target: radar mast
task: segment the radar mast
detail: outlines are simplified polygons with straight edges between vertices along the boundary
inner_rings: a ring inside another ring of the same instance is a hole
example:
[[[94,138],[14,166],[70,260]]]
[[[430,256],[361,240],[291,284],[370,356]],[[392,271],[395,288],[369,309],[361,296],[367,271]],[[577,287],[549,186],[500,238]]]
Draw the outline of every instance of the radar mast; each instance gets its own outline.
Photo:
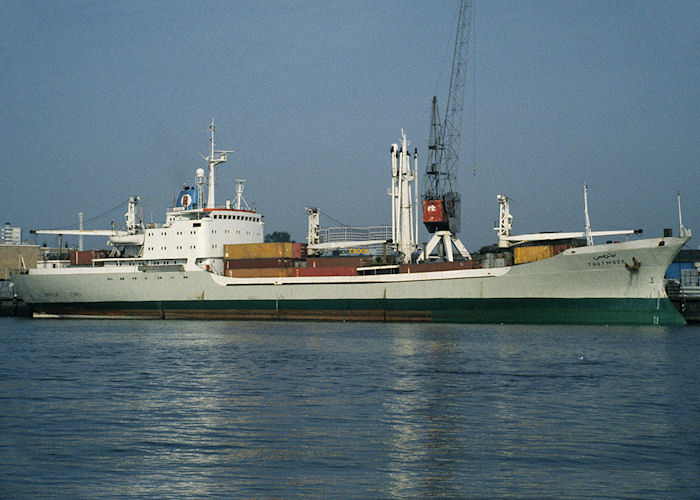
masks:
[[[214,135],[215,131],[214,121],[212,117],[211,125],[209,127],[211,135],[210,138],[210,155],[203,158],[209,163],[208,193],[206,207],[209,208],[216,208],[215,199],[215,166],[219,164],[227,161],[227,153],[232,153],[235,151],[215,150]]]

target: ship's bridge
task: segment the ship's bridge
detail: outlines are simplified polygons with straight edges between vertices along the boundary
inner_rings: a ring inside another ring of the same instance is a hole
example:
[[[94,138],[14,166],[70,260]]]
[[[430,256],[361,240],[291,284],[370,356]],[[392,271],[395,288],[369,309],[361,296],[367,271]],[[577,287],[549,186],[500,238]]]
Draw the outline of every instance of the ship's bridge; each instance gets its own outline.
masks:
[[[204,208],[189,210],[172,210],[167,213],[167,223],[161,228],[146,228],[142,258],[147,259],[170,259],[174,258],[223,259],[224,244],[257,243],[263,242],[263,231],[264,225],[262,215],[250,210],[226,208]]]

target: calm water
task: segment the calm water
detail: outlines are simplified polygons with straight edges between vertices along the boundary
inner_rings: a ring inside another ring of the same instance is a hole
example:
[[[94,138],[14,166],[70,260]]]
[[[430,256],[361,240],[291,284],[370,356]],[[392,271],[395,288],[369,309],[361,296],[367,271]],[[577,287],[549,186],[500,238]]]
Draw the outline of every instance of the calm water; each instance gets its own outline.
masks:
[[[5,497],[269,497],[590,497],[697,498],[700,493],[700,328],[566,327],[319,323],[29,320],[0,317],[0,496]]]

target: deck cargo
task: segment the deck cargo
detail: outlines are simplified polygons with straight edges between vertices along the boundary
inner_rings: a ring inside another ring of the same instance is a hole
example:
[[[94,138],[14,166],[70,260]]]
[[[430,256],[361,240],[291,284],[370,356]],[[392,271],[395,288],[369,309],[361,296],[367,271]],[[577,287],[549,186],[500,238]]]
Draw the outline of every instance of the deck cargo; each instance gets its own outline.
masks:
[[[70,262],[71,266],[92,266],[94,259],[106,258],[106,252],[99,250],[83,250],[85,251],[77,250],[70,250]]]
[[[343,267],[339,266],[333,267],[318,267],[314,268],[312,267],[298,268],[294,269],[294,273],[293,276],[300,277],[310,277],[333,276],[354,276],[358,274],[356,267],[347,266]]]
[[[224,259],[234,260],[245,259],[269,259],[280,258],[301,259],[306,257],[306,245],[300,243],[280,242],[274,242],[271,243],[233,244],[228,244],[224,245]]]
[[[553,249],[552,245],[538,245],[536,246],[531,246],[515,247],[513,255],[514,265],[534,262],[552,257],[553,253]]]
[[[307,268],[338,267],[362,267],[370,265],[372,260],[371,257],[365,256],[345,256],[341,257],[312,257],[307,259]]]
[[[439,262],[416,264],[401,264],[399,267],[399,273],[412,273],[427,272],[442,271],[464,269],[473,269],[481,267],[481,261],[471,260],[469,261]]]
[[[571,248],[576,248],[580,246],[582,246],[582,244],[578,244],[574,242],[570,243],[563,243],[553,244],[552,247],[552,255],[556,255],[565,251]]]
[[[259,268],[237,269],[227,269],[225,272],[225,276],[243,278],[251,278],[262,277],[266,278],[283,277],[294,277],[295,268],[281,268]]]
[[[286,268],[295,267],[304,261],[290,258],[264,258],[262,259],[224,259],[224,270],[235,269],[264,268]]]

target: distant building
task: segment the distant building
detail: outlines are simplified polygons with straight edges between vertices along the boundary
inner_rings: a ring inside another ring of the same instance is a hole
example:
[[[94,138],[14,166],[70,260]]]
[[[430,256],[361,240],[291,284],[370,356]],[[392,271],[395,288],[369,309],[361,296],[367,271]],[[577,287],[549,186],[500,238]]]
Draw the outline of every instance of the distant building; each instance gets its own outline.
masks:
[[[6,280],[10,279],[13,273],[24,271],[37,267],[37,261],[43,258],[43,253],[42,248],[36,245],[0,245],[0,280]]]
[[[330,243],[354,241],[383,240],[391,240],[392,236],[392,230],[391,226],[377,226],[363,227],[339,226],[338,227],[320,228],[320,243]],[[370,253],[376,255],[381,255],[384,251],[384,244],[379,244],[362,247],[341,249],[341,253],[347,254]]]
[[[13,245],[20,245],[22,242],[21,227],[12,227],[8,221],[2,229],[0,233],[0,241],[2,244]]]
[[[371,226],[367,228],[369,232],[369,239],[373,240],[377,239],[390,240],[392,239],[392,226]]]
[[[674,259],[667,270],[664,279],[680,281],[684,272],[690,270],[700,270],[700,250],[688,249],[682,249]]]

